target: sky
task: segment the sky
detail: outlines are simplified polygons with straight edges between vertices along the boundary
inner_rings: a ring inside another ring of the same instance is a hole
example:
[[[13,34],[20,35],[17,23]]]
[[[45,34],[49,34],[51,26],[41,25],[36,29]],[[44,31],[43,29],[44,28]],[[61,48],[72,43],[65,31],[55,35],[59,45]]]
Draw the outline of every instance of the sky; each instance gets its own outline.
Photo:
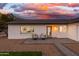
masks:
[[[5,14],[11,13],[16,17],[27,19],[69,19],[78,18],[79,16],[79,3],[0,3],[0,13]]]

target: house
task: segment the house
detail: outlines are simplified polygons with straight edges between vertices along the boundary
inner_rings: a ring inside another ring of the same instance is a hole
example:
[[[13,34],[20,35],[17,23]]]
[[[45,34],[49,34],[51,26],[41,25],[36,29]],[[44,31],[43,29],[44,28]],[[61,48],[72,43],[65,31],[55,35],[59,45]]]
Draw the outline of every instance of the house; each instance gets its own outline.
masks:
[[[79,20],[79,19],[50,19],[46,20],[48,19],[42,19],[44,20],[40,19],[34,20],[35,19],[31,19],[27,20],[29,19],[23,20],[19,19],[19,20],[12,21],[8,23],[8,39],[21,39],[32,38],[33,33],[34,34],[37,34],[39,37],[42,33],[43,34],[47,36],[59,38],[69,38],[73,40],[79,41],[79,22],[78,24]]]

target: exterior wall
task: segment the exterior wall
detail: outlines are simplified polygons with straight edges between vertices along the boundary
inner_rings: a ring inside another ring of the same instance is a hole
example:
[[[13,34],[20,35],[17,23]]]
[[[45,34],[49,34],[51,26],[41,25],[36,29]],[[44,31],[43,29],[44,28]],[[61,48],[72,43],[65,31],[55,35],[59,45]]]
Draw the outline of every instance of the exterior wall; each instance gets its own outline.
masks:
[[[79,41],[78,35],[79,37],[79,33],[78,30],[79,32],[78,23],[74,23],[76,24],[69,24],[68,29],[68,37],[73,40],[78,41]]]
[[[66,33],[60,32],[52,32],[52,37],[63,38],[69,38],[76,41],[79,41],[79,23],[74,23],[76,24],[69,24],[67,28],[67,32]],[[21,33],[20,26],[22,25],[8,25],[8,39],[21,39],[32,38],[32,34],[31,33],[27,33],[25,34]],[[41,33],[46,34],[46,26],[48,25],[26,25],[29,26],[33,26],[34,30],[34,33],[40,35]]]
[[[21,39],[32,38],[32,33],[21,33],[20,28],[21,25],[8,25],[8,39]],[[39,26],[41,25],[26,25],[29,26],[33,26],[34,28],[34,32],[35,34],[39,34],[43,33],[46,34],[46,26],[44,25]]]
[[[78,29],[77,30],[77,39],[79,42],[79,23],[77,26]]]
[[[46,25],[35,25],[33,26],[34,28],[34,33],[38,35],[39,35],[43,34],[41,33],[46,34]]]
[[[21,34],[20,26],[22,25],[8,25],[8,39],[21,39],[32,38],[32,33],[24,33],[26,34],[22,33]],[[34,33],[40,35],[42,33],[46,35],[46,29],[47,31],[46,26],[48,25],[26,25],[29,26],[33,26],[34,29]],[[67,32],[65,33],[59,32],[55,32],[55,34],[52,30],[52,37],[63,38],[67,38],[68,37],[68,33]]]
[[[52,31],[52,37],[63,38],[68,38],[68,37],[67,33],[64,33],[60,32],[54,33]]]
[[[58,29],[58,32],[52,32],[52,37],[63,38],[68,38],[67,32],[68,32],[67,28],[68,28],[68,26],[67,24],[65,29],[67,30],[66,32],[60,32]],[[62,25],[58,25],[58,27],[60,26],[64,26]]]

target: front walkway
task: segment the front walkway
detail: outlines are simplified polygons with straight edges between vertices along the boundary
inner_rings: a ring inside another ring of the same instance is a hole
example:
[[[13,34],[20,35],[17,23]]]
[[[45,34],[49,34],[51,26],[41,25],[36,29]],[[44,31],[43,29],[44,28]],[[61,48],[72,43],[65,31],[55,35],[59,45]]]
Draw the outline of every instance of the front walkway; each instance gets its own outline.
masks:
[[[0,52],[6,51],[4,52],[9,51],[41,51],[43,55],[48,56],[61,56],[65,55],[72,56],[70,55],[76,56],[74,55],[79,55],[79,52],[77,52],[79,48],[79,42],[74,41],[70,39],[61,39],[55,38],[43,40],[39,39],[41,40],[38,40],[26,39],[27,40],[21,39],[22,40],[18,39],[8,39],[4,37],[5,38],[0,38]],[[75,49],[76,48],[78,49]]]
[[[37,43],[42,44],[51,44],[55,45],[58,49],[59,50],[62,52],[63,52],[64,55],[70,55],[74,56],[78,55],[66,47],[65,48],[64,44],[73,43],[79,43],[77,42],[76,41],[65,38],[62,39],[58,38],[52,38],[53,39],[40,40],[42,39],[38,40],[25,40],[24,43],[29,44],[39,44]],[[52,53],[53,53],[53,52],[52,51]]]

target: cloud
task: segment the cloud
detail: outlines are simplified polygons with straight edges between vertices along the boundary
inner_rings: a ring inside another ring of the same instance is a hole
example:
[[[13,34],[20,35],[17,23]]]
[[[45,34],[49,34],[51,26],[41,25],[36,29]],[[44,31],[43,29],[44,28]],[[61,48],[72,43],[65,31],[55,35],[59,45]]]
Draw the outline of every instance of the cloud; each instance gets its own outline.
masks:
[[[1,9],[8,3],[0,3],[0,9]]]
[[[6,10],[0,9],[0,13],[5,14],[11,13],[10,12]]]
[[[19,14],[17,16],[18,18],[20,14],[20,18],[21,17],[25,16],[23,17],[25,18],[31,18],[29,17],[33,18],[31,17],[36,18],[42,18],[47,17],[45,18],[50,18],[59,17],[57,18],[61,17],[60,18],[68,17],[66,18],[70,17],[71,19],[71,16],[76,17],[77,16],[78,18],[79,10],[79,4],[75,3],[77,4],[71,4],[67,3],[69,4],[65,3],[25,3],[27,4],[23,3],[9,3],[5,4],[0,4],[0,8],[2,8],[2,9],[14,14]],[[28,13],[28,11],[29,11],[29,12]],[[27,16],[28,17],[26,17],[26,16]]]

